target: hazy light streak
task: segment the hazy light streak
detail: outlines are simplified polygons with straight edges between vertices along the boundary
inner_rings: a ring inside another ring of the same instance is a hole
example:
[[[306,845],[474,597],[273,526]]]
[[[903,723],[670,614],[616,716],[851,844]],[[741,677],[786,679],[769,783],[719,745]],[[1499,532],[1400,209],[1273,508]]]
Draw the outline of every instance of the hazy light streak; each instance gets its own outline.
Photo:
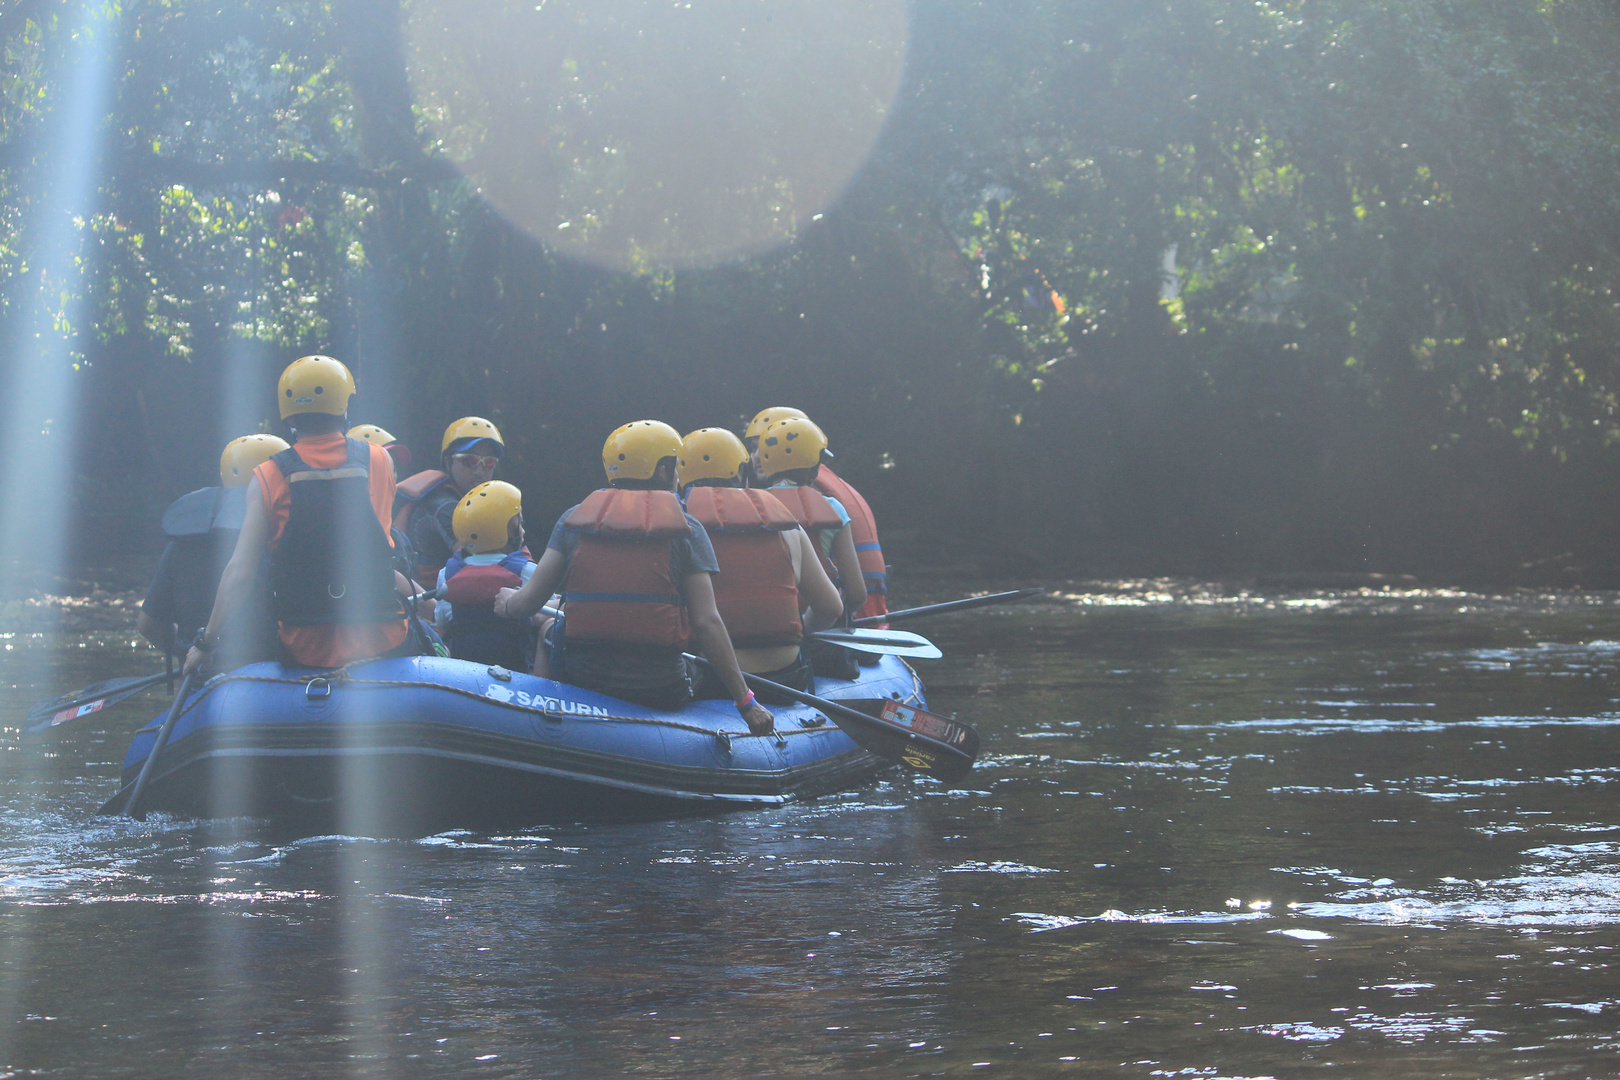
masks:
[[[61,103],[45,124],[54,137],[47,144],[41,202],[34,218],[33,274],[38,282],[29,310],[19,312],[6,360],[8,394],[0,434],[0,457],[7,463],[0,480],[0,568],[7,570],[25,565],[34,573],[13,576],[13,586],[24,589],[50,583],[64,564],[76,466],[78,412],[71,347],[56,325],[59,318],[76,329],[87,319],[75,257],[86,218],[93,212],[101,175],[97,168],[115,65],[118,31],[117,16],[90,4],[75,39],[78,56],[64,64]]]
[[[407,50],[417,102],[448,153],[506,218],[556,250],[620,269],[717,265],[783,245],[840,197],[880,135],[900,84],[910,30],[906,0],[833,0],[797,5],[725,0],[672,5],[662,0],[557,0],[537,5],[485,0],[421,0],[410,7]]]
[[[76,328],[86,319],[75,258],[85,220],[93,211],[100,178],[97,166],[113,84],[119,29],[116,11],[91,2],[82,8],[83,18],[63,65],[60,104],[43,123],[48,134],[38,208],[31,224],[33,273],[39,285],[32,296],[24,292],[6,353],[6,401],[0,435],[0,567],[10,593],[50,587],[66,562],[77,452],[77,405],[70,345],[56,325],[59,318]],[[0,949],[0,1062],[10,1061],[19,1024],[19,999],[36,976],[31,913],[15,918]],[[41,787],[25,775],[19,788],[30,803],[39,798]],[[30,758],[23,771],[33,773],[44,767],[39,758]],[[31,807],[13,807],[11,812],[33,815]]]

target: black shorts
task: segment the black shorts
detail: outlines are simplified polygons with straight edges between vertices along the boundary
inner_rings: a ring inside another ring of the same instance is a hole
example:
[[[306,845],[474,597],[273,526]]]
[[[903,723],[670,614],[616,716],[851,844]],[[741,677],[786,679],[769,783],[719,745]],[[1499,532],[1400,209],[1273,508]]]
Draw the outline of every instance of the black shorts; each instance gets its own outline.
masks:
[[[776,671],[751,673],[763,679],[812,694],[815,694],[815,673],[802,647],[794,662]],[[703,699],[730,699],[730,693],[711,668],[705,667],[703,677],[697,696]],[[765,705],[784,706],[796,703],[797,699],[772,690],[756,690],[756,698]]]
[[[685,658],[679,650],[659,646],[591,641],[565,641],[565,619],[557,619],[547,634],[545,644],[549,652],[553,679],[656,709],[676,710],[694,699],[700,679],[696,664]]]

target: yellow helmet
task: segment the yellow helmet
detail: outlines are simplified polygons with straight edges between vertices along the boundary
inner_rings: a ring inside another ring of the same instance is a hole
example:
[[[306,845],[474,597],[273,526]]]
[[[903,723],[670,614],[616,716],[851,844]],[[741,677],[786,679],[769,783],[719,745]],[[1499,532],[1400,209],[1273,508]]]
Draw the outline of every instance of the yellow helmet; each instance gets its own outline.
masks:
[[[807,414],[793,407],[779,406],[765,409],[756,414],[745,430],[744,439],[761,437],[768,426],[781,420],[792,418],[808,419]]]
[[[677,459],[677,482],[682,488],[700,479],[734,479],[750,456],[739,438],[727,429],[710,427],[691,432],[682,441]]]
[[[375,424],[362,424],[348,429],[347,437],[363,440],[385,448],[398,441],[388,432]]]
[[[762,435],[759,449],[761,472],[767,478],[788,470],[814,467],[819,464],[823,453],[827,448],[827,440],[820,428],[810,420],[800,417],[792,417],[772,423]]]
[[[296,360],[284,370],[278,382],[277,394],[281,418],[308,413],[320,413],[340,416],[347,412],[349,398],[356,393],[356,384],[348,368],[336,359],[322,355],[309,355]]]
[[[661,460],[670,457],[678,457],[682,442],[679,433],[668,424],[653,420],[642,420],[623,425],[610,434],[603,447],[603,465],[609,481],[626,479],[645,480],[653,477]]]
[[[458,544],[477,554],[499,551],[507,545],[509,524],[513,517],[521,514],[521,493],[515,486],[503,481],[489,481],[476,486],[463,496],[453,512],[452,525]]]
[[[228,443],[221,454],[219,470],[222,485],[228,488],[245,486],[249,483],[253,470],[260,464],[280,452],[289,448],[289,444],[280,438],[270,434],[254,434],[237,438]]]
[[[491,422],[480,417],[468,416],[453,422],[446,428],[441,445],[441,454],[446,453],[457,440],[466,439],[489,439],[504,448],[504,442],[496,426]]]

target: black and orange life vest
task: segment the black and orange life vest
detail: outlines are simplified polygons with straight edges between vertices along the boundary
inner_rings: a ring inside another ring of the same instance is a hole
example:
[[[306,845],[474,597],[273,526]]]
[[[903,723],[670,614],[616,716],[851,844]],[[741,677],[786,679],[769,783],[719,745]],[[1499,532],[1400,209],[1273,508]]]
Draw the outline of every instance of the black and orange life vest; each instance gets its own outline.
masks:
[[[369,477],[371,444],[349,437],[343,466],[322,470],[309,465],[292,447],[268,459],[287,483],[291,495],[288,519],[269,559],[269,578],[273,610],[278,621],[288,626],[397,621],[403,613],[393,584],[392,547],[372,504]]]
[[[685,650],[693,640],[685,600],[672,576],[670,540],[691,537],[691,526],[674,492],[606,488],[593,493],[566,515],[562,527],[579,534],[562,590],[566,611],[565,638],[572,640],[658,645]]]
[[[453,606],[445,635],[453,657],[488,664],[498,664],[513,670],[527,670],[532,661],[534,642],[533,627],[526,621],[502,618],[493,613],[493,600],[501,588],[521,588],[523,580],[522,572],[530,561],[527,550],[510,553],[497,564],[468,564],[460,553],[453,555],[444,568],[445,582],[444,598]]]
[[[867,600],[854,616],[860,618],[887,614],[887,569],[870,506],[859,492],[823,463],[811,486],[840,502],[851,517],[851,534],[867,592]]]
[[[735,646],[756,647],[799,644],[803,635],[799,599],[790,550],[783,532],[799,527],[796,519],[775,495],[767,490],[693,486],[686,494],[686,510],[707,530],[720,571],[713,583],[717,608]]]

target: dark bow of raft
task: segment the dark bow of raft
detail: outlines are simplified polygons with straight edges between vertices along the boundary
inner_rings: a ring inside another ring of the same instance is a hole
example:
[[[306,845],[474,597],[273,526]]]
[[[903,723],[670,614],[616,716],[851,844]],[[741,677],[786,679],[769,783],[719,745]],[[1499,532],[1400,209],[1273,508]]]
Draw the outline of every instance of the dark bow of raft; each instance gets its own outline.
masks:
[[[817,708],[799,704],[775,706],[776,734],[752,736],[729,700],[694,702],[674,712],[651,709],[555,681],[451,659],[418,657],[372,661],[337,672],[311,671],[264,662],[213,678],[188,700],[156,762],[142,801],[144,808],[200,817],[252,816],[323,823],[344,832],[448,826],[658,818],[790,802],[857,786],[890,764],[860,747]],[[886,655],[851,682],[817,679],[819,695],[877,716],[885,699],[924,709],[922,683],[901,659]],[[140,771],[164,717],[159,717],[138,731],[122,766],[126,789]]]

